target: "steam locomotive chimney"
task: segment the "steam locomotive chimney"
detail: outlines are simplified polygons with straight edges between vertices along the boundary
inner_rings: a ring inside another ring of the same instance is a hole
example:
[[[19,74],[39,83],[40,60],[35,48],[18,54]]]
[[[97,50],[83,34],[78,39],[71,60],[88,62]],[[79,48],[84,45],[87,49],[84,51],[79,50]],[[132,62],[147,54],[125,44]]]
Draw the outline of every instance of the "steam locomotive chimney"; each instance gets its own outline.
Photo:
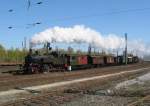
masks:
[[[30,48],[29,50],[29,54],[32,55],[32,49]]]

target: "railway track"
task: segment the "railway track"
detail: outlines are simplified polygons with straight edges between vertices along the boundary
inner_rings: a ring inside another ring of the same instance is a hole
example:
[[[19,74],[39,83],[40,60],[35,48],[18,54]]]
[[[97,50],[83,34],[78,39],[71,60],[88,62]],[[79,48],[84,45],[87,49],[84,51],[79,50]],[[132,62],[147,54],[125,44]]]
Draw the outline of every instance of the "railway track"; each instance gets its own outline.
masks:
[[[15,62],[11,63],[0,63],[0,66],[18,66],[24,64],[21,62]]]
[[[14,75],[2,76],[0,74],[0,91],[12,89],[17,87],[21,87],[34,86],[44,84],[60,81],[67,80],[71,80],[77,78],[90,77],[96,75],[102,75],[106,74],[115,73],[123,71],[125,71],[133,69],[137,69],[141,67],[146,67],[146,65],[142,65],[136,64],[138,65],[121,66],[118,66],[102,68],[86,70],[85,72],[85,70],[72,72],[71,73],[69,72],[57,72],[44,74],[28,75],[20,75],[12,76]],[[149,63],[147,66],[149,65],[150,67]]]

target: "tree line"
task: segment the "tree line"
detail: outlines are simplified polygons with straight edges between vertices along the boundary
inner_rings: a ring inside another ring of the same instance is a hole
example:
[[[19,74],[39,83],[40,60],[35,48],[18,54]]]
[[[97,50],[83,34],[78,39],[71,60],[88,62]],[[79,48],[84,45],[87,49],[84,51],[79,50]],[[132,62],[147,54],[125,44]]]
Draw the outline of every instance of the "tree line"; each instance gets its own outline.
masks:
[[[23,62],[24,60],[24,58],[27,53],[27,51],[25,50],[21,50],[17,48],[13,48],[7,49],[2,45],[0,43],[0,63],[14,63],[15,61],[15,63],[19,62]]]

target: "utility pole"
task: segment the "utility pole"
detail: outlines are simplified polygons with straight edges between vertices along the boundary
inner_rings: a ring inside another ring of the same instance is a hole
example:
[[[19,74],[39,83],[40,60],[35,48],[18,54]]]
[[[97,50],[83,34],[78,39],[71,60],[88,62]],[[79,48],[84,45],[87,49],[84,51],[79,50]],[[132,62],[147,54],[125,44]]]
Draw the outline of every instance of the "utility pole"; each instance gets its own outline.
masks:
[[[22,40],[22,51],[24,48],[24,42]]]
[[[116,62],[119,63],[118,58],[118,49],[117,51],[117,55]]]
[[[92,50],[91,44],[89,44],[88,51],[88,55],[91,55],[91,48]]]
[[[27,42],[26,44],[27,40],[25,36],[24,38],[24,48],[25,52],[26,50],[27,45],[26,47]]]
[[[32,48],[31,39],[29,39],[29,49],[31,49]]]
[[[127,47],[127,33],[125,33],[125,64],[127,65],[128,60],[128,56]]]

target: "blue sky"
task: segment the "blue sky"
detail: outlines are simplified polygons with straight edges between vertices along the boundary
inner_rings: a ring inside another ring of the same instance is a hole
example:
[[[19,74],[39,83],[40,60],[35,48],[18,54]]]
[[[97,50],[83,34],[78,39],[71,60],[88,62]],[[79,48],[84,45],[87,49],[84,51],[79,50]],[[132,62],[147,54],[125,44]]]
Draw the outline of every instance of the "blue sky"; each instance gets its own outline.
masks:
[[[120,36],[124,36],[123,35],[126,31],[128,34],[129,39],[142,39],[144,42],[149,43],[150,37],[150,0],[35,0],[31,0],[31,6],[28,12],[27,7],[27,0],[1,0],[0,7],[0,43],[4,45],[4,46],[8,48],[13,47],[20,47],[24,37],[31,38],[34,34],[42,31],[48,28],[55,27],[53,26],[70,27],[76,25],[84,25],[100,32],[105,35],[112,33],[116,34]],[[36,22],[41,22],[42,24],[34,27],[26,28],[28,25],[26,24],[31,24]],[[132,11],[127,12],[121,12],[117,14],[111,14],[112,12],[127,11],[125,10],[130,10]],[[131,10],[137,9],[143,9],[145,8],[149,8],[142,11],[134,11]],[[42,1],[43,1],[43,4],[39,5],[35,3]],[[8,12],[9,8],[15,10],[12,12]],[[12,29],[8,29],[9,25],[10,26],[14,27]],[[92,16],[96,14],[99,14],[96,16]],[[86,17],[81,17],[84,16]]]

